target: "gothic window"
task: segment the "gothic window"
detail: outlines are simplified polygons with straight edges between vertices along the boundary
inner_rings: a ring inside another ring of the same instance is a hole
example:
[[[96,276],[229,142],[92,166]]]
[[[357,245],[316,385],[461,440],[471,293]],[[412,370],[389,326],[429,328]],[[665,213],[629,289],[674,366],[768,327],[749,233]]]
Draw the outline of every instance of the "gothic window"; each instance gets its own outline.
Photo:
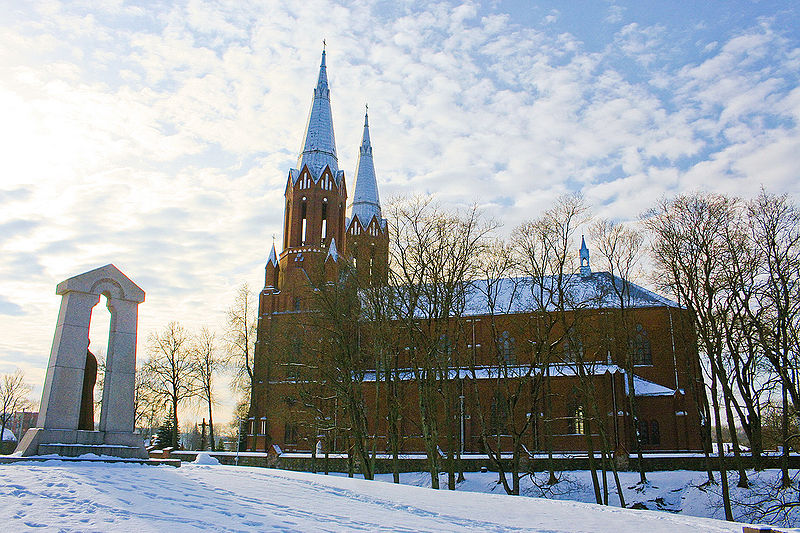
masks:
[[[260,429],[259,434],[262,435],[266,435],[267,430],[266,429],[267,420],[266,417],[262,417],[260,421]]]
[[[650,342],[646,331],[641,324],[636,324],[636,331],[630,343],[631,354],[635,365],[652,365],[652,355]]]
[[[585,434],[585,416],[583,406],[580,404],[575,402],[568,405],[568,416],[567,420],[568,424],[568,434],[577,434],[581,435]]]
[[[650,426],[650,444],[655,445],[660,445],[660,430],[658,421],[652,420]]]
[[[296,444],[297,440],[297,428],[296,424],[286,422],[284,430],[284,444]]]
[[[506,402],[502,393],[497,393],[494,397],[490,410],[490,429],[492,434],[499,435],[502,433],[507,421]]]
[[[650,445],[649,430],[649,425],[647,421],[639,421],[637,425],[638,427],[638,436],[640,445]]]
[[[307,202],[304,196],[301,205],[301,222],[302,226],[301,231],[301,244],[306,244],[307,232]]]
[[[299,297],[295,297],[294,300],[294,310],[296,311],[300,311],[301,305],[301,300]]]
[[[499,349],[501,361],[500,362],[506,364],[515,362],[515,341],[513,337],[510,337],[509,331],[503,331],[498,340]]]
[[[574,331],[570,331],[562,343],[562,358],[564,362],[574,362],[583,360],[583,345],[578,335]]]
[[[248,435],[254,435],[255,433],[255,419],[251,417],[248,421]]]
[[[452,343],[447,335],[444,334],[440,336],[438,346],[438,352],[440,356],[444,357],[448,361],[450,360],[452,353]]]
[[[372,283],[374,268],[375,255],[375,251],[374,247],[370,247],[369,268],[369,276],[368,278],[370,282],[371,285]]]
[[[291,351],[288,355],[288,359],[286,365],[286,375],[287,379],[297,379],[298,375],[297,373],[298,363],[301,359],[302,355],[302,342],[299,338],[292,341]]]
[[[287,201],[285,215],[284,240],[283,238],[284,246],[287,247],[290,245],[288,240],[289,236],[290,209],[290,204],[288,200]]]
[[[321,241],[323,245],[327,236],[327,209],[328,205],[327,203],[327,199],[323,199],[322,209],[321,224]]]

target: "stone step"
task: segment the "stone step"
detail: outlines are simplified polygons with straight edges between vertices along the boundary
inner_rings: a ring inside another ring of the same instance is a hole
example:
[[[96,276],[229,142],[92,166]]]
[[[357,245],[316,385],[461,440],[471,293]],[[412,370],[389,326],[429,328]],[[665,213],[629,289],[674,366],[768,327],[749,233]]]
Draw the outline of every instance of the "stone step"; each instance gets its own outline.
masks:
[[[89,453],[100,456],[110,456],[126,458],[142,458],[143,448],[131,446],[100,444],[98,445],[88,444],[51,443],[53,444],[39,444],[38,455],[56,455],[68,457],[77,457]]]

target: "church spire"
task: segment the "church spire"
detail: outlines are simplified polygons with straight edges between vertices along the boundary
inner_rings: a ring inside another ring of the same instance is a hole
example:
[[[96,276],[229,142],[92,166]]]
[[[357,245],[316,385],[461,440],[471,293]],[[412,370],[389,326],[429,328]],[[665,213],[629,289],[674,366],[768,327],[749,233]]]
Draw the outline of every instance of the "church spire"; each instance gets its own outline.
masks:
[[[323,49],[321,62],[317,85],[314,90],[314,96],[308,118],[301,152],[298,158],[298,169],[302,170],[303,166],[307,164],[315,179],[319,177],[326,166],[330,167],[335,179],[338,172],[338,161],[336,153],[329,89],[326,68],[326,51]]]
[[[585,240],[582,234],[582,240],[581,247],[579,251],[580,261],[580,273],[582,277],[587,277],[591,275],[591,270],[589,260],[589,251],[586,245]]]
[[[369,132],[368,111],[368,106],[365,112],[364,127],[356,171],[356,178],[352,203],[350,204],[351,218],[357,218],[365,228],[371,221],[373,216],[377,216],[380,222],[381,211]]]

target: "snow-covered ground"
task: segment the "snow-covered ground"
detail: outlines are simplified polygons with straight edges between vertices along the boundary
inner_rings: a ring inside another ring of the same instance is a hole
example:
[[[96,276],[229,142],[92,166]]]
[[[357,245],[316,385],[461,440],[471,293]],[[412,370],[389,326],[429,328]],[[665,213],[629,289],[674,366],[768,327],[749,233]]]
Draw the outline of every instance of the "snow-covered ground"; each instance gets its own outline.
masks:
[[[648,484],[640,485],[638,472],[620,472],[620,481],[627,508],[646,509],[689,516],[724,519],[720,484],[707,484],[708,479],[706,472],[686,471],[647,472]],[[746,523],[767,523],[781,527],[800,527],[800,508],[789,504],[782,509],[777,505],[781,499],[791,504],[800,501],[800,490],[797,483],[800,473],[791,471],[795,481],[792,487],[782,492],[777,489],[780,485],[780,470],[767,470],[762,472],[748,471],[750,488],[746,489],[737,488],[738,476],[737,472],[729,472],[729,477],[733,512],[735,520]],[[535,478],[527,477],[521,478],[520,493],[524,496],[556,500],[595,503],[595,496],[590,473],[585,471],[558,472],[558,483],[549,486],[547,473],[537,473]],[[498,473],[465,473],[465,480],[457,485],[457,490],[498,494],[505,494],[503,487],[498,481]],[[424,487],[431,487],[430,476],[426,473],[402,473],[400,483]],[[619,507],[619,500],[613,476],[610,472],[607,479],[609,492],[609,505]],[[378,474],[375,479],[386,482],[392,482],[392,474]],[[447,476],[443,474],[440,478],[440,487],[447,487]],[[598,472],[600,484],[602,492],[602,478]],[[715,472],[715,479],[719,481],[719,473]]]
[[[6,531],[46,530],[65,531],[323,531],[504,531],[677,533],[681,531],[742,532],[742,525],[666,512],[605,507],[584,503],[464,491],[432,490],[422,487],[259,468],[193,464],[185,464],[179,468],[99,463],[70,463],[54,460],[40,463],[24,462],[0,466],[0,520]],[[496,474],[469,473],[465,488],[487,486]],[[408,474],[405,481],[422,480],[421,474]],[[659,484],[654,473],[653,485]]]

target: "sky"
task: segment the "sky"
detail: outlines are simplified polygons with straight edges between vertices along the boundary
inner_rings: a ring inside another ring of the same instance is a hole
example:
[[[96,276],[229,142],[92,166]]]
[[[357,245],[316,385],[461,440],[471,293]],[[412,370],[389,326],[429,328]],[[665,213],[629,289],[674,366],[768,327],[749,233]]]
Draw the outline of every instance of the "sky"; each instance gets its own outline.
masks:
[[[453,209],[477,202],[487,215],[502,222],[501,234],[540,213],[564,192],[581,191],[597,216],[633,221],[659,198],[698,189],[752,197],[761,187],[799,199],[800,107],[800,6],[792,2],[751,1],[663,2],[650,1],[514,2],[306,1],[34,1],[0,0],[0,315],[0,374],[22,369],[40,396],[59,305],[57,282],[111,262],[147,292],[139,308],[138,360],[147,358],[147,336],[174,319],[193,331],[204,326],[221,332],[237,287],[246,282],[256,291],[263,285],[264,267],[274,237],[280,250],[284,189],[289,169],[296,165],[325,38],[337,151],[351,191],[366,102],[381,199],[427,193]],[[93,311],[92,350],[104,350],[109,312],[100,304]],[[230,416],[231,398],[222,393],[219,419]]]

